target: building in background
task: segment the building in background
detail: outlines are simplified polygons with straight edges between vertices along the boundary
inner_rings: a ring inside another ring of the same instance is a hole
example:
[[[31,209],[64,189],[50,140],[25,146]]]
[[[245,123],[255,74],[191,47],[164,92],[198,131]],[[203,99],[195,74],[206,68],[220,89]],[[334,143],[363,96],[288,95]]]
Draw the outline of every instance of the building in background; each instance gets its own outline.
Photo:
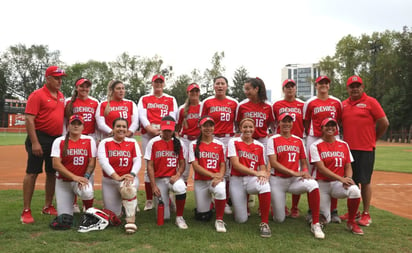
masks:
[[[297,97],[303,100],[306,100],[316,94],[314,86],[314,81],[320,74],[321,76],[319,65],[317,64],[287,64],[281,71],[281,83],[286,79],[294,79],[297,85]]]

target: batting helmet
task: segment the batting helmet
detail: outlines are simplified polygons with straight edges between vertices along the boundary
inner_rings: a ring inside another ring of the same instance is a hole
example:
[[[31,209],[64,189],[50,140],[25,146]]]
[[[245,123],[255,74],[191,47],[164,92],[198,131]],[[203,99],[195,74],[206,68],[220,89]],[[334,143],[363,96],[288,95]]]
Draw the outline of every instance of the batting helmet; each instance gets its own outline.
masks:
[[[106,228],[109,224],[109,215],[99,209],[91,207],[91,208],[87,209],[85,213],[82,216],[80,220],[80,224],[78,230],[78,232],[88,232],[96,230],[102,230]]]

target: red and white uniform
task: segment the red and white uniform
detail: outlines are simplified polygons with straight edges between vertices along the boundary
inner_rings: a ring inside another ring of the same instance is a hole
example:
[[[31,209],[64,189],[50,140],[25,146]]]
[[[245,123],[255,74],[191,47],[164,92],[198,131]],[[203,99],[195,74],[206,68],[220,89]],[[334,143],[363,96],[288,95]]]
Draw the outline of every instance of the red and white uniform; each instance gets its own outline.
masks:
[[[123,99],[120,101],[113,101],[115,100],[110,101],[110,112],[105,117],[104,112],[106,107],[109,101],[102,101],[97,108],[96,115],[96,119],[98,127],[104,134],[109,134],[112,130],[112,125],[114,120],[118,118],[122,118],[127,120],[129,128],[128,130],[134,133],[137,129],[139,125],[139,121],[136,104],[132,101],[127,99]]]
[[[274,121],[272,109],[271,105],[267,102],[258,103],[254,103],[248,99],[246,99],[239,103],[236,112],[236,122],[239,123],[242,119],[247,118],[252,118],[255,122],[255,132],[253,138],[258,140],[266,147],[268,132],[269,127],[273,126]]]
[[[274,220],[278,222],[283,222],[285,219],[285,215],[286,193],[289,192],[293,194],[299,195],[306,192],[310,193],[311,192],[319,187],[317,182],[313,179],[305,179],[284,174],[276,170],[273,170],[270,180],[271,190],[271,199],[274,212]],[[300,160],[306,160],[306,151],[302,139],[293,135],[289,138],[286,138],[278,134],[277,134],[269,138],[267,150],[267,156],[275,155],[278,162],[287,168],[296,172],[301,171],[300,164]],[[317,205],[319,206],[319,201],[317,201]]]
[[[83,117],[84,121],[84,129],[82,133],[82,134],[87,135],[91,135],[95,134],[97,128],[96,119],[95,114],[96,116],[97,107],[99,106],[99,102],[96,98],[89,97],[85,100],[79,99],[80,98],[75,99],[75,100],[72,105],[73,114],[80,115]],[[65,103],[67,108],[67,106],[71,100],[71,98],[67,98]]]
[[[80,139],[76,141],[69,140],[68,143],[66,155],[63,155],[64,145],[66,136],[61,136],[54,141],[52,146],[51,157],[61,157],[61,162],[65,167],[65,168],[74,174],[83,177],[87,169],[90,158],[96,157],[96,144],[93,138],[89,136],[81,135]],[[79,188],[78,183],[71,180],[56,172],[57,179],[56,182],[56,198],[58,214],[66,213],[71,214],[73,213],[73,203],[75,195],[79,196],[83,200],[90,200],[94,198],[93,184],[89,181],[88,187]]]
[[[342,123],[344,131],[343,139],[348,143],[351,150],[372,151],[376,145],[376,128],[375,128],[377,119],[385,117],[385,113],[377,100],[369,96],[364,92],[362,96],[359,100],[351,101],[350,98],[343,101]]]
[[[169,220],[170,216],[169,195],[169,191],[173,192],[177,195],[185,194],[187,188],[182,178],[180,178],[172,185],[170,182],[170,177],[176,175],[178,168],[180,160],[184,160],[184,154],[186,151],[182,143],[181,144],[181,149],[179,154],[175,154],[174,149],[173,138],[168,141],[163,140],[160,136],[156,136],[151,139],[147,145],[145,154],[143,159],[153,161],[154,172],[155,180],[156,184],[160,191],[162,199],[165,204],[164,211],[164,218]]]
[[[99,143],[97,157],[103,171],[102,188],[103,201],[106,208],[112,211],[117,215],[121,215],[122,201],[120,193],[120,186],[121,182],[113,180],[110,176],[115,172],[120,176],[130,173],[138,174],[141,167],[141,152],[137,141],[133,138],[125,138],[122,142],[118,142],[112,137],[104,139]],[[138,177],[136,176],[132,186],[137,189],[139,184]]]
[[[338,139],[331,143],[326,142],[321,139],[312,144],[310,150],[310,158],[312,163],[322,161],[329,170],[338,175],[343,177],[346,164],[353,162],[353,158],[351,154],[347,143]],[[330,203],[331,197],[339,199],[343,198],[356,199],[359,205],[361,194],[359,189],[356,185],[352,185],[346,189],[344,188],[342,182],[329,178],[318,171],[315,165],[314,176],[318,181],[320,192],[320,213],[324,215],[329,223],[330,221]]]
[[[269,193],[271,192],[269,182],[262,184],[258,181],[257,177],[244,174],[238,171],[234,168],[232,168],[231,173],[229,189],[234,211],[234,215],[235,221],[241,223],[246,222],[248,218],[247,211],[247,194],[258,194]],[[265,166],[265,151],[263,145],[255,139],[252,144],[247,144],[242,141],[241,137],[235,137],[230,140],[228,146],[228,152],[227,156],[230,158],[235,156],[239,158],[239,162],[252,170],[258,170],[262,164]],[[269,194],[268,205],[270,205],[270,194]]]
[[[45,84],[43,87],[31,93],[28,99],[25,111],[26,114],[34,115],[35,117],[34,121],[36,130],[43,132],[50,136],[58,136],[62,135],[63,130],[64,108],[64,96],[59,90],[57,93],[57,98],[51,95],[50,91],[47,88]]]
[[[280,129],[278,126],[278,121],[280,114],[284,113],[288,113],[292,116],[293,120],[293,126],[291,132],[294,135],[300,138],[303,138],[304,134],[303,115],[303,111],[304,103],[301,99],[296,99],[292,102],[291,102],[284,100],[280,100],[275,102],[272,107],[275,120],[276,120],[276,133],[280,134]]]
[[[225,149],[223,143],[219,141],[214,139],[212,143],[206,144],[208,143],[201,142],[199,149],[199,158],[196,158],[195,155],[196,141],[191,142],[189,150],[189,163],[191,163],[196,160],[200,166],[209,171],[213,173],[219,173],[220,171],[221,164],[225,162]],[[194,185],[195,197],[197,212],[201,213],[206,212],[210,210],[210,204],[214,196],[214,200],[226,200],[226,192],[225,181],[220,182],[214,188],[212,185],[212,178],[200,174],[195,171],[194,174]],[[224,203],[223,206],[224,209]]]

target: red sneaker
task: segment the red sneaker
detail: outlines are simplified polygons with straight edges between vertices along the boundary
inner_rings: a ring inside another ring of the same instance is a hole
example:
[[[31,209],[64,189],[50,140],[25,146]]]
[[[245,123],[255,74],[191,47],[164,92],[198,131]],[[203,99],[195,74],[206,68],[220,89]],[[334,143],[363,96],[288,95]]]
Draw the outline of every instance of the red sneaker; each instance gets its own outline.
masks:
[[[290,216],[290,212],[287,206],[285,206],[285,216],[288,217]]]
[[[369,226],[372,222],[372,220],[369,213],[365,212],[363,212],[360,219],[358,220],[358,224],[362,226]]]
[[[290,217],[293,218],[298,218],[299,216],[299,212],[298,208],[293,208],[292,206],[291,211]]]
[[[343,221],[349,220],[348,219],[348,213],[344,213],[346,214],[339,216],[339,218]],[[355,219],[360,219],[361,217],[360,211],[359,210],[356,214]]]
[[[53,205],[49,205],[48,207],[44,207],[42,211],[43,215],[44,214],[50,215],[57,216],[57,212]]]
[[[359,235],[363,235],[364,233],[362,229],[358,226],[356,222],[352,222],[348,221],[347,224],[347,229],[351,231],[354,234]]]
[[[31,209],[24,209],[21,216],[21,220],[22,224],[30,224],[34,223],[34,219],[31,214]]]

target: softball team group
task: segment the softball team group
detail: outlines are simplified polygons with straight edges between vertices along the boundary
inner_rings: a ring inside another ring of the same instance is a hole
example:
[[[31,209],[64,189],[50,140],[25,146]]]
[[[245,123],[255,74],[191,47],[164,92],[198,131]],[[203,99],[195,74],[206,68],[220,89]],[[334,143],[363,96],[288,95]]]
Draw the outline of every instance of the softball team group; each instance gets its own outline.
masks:
[[[175,213],[175,223],[179,229],[189,229],[184,216],[189,169],[193,167],[195,205],[195,219],[208,222],[213,217],[216,232],[227,232],[224,215],[233,213],[234,220],[239,223],[246,223],[250,214],[249,203],[258,196],[260,221],[259,228],[261,237],[271,237],[269,218],[282,223],[287,215],[293,218],[299,217],[298,203],[301,193],[307,193],[309,210],[306,219],[315,238],[324,239],[323,225],[330,222],[342,222],[337,213],[337,198],[347,198],[347,229],[356,234],[364,234],[356,219],[361,198],[361,191],[352,179],[352,156],[348,144],[339,138],[339,129],[342,119],[342,102],[328,94],[330,79],[325,76],[317,77],[315,85],[318,94],[305,103],[296,97],[297,86],[294,80],[288,78],[283,84],[284,99],[271,104],[267,101],[265,83],[259,78],[250,78],[244,83],[245,100],[240,102],[227,96],[228,80],[220,75],[213,80],[215,95],[200,101],[200,86],[195,83],[188,85],[186,102],[178,108],[175,98],[162,92],[166,81],[161,74],[152,77],[152,93],[141,97],[137,105],[132,101],[125,99],[125,85],[120,81],[111,81],[108,85],[107,100],[100,103],[89,95],[91,82],[85,78],[76,80],[73,96],[65,101],[64,122],[64,134],[54,140],[51,150],[52,164],[56,172],[55,188],[57,212],[51,204],[47,206],[48,214],[59,216],[63,214],[72,215],[77,204],[77,196],[82,200],[85,210],[93,206],[93,174],[97,159],[103,171],[102,190],[104,208],[109,210],[119,218],[125,216],[125,233],[137,232],[136,215],[139,210],[137,196],[139,182],[138,175],[144,160],[146,197],[144,210],[157,209],[160,201],[164,203],[163,216],[165,220],[171,219],[171,213]],[[22,223],[33,223],[34,219],[28,216],[25,209],[22,215]],[[133,135],[140,128],[142,151]],[[286,193],[292,193],[292,208],[286,207]]]

